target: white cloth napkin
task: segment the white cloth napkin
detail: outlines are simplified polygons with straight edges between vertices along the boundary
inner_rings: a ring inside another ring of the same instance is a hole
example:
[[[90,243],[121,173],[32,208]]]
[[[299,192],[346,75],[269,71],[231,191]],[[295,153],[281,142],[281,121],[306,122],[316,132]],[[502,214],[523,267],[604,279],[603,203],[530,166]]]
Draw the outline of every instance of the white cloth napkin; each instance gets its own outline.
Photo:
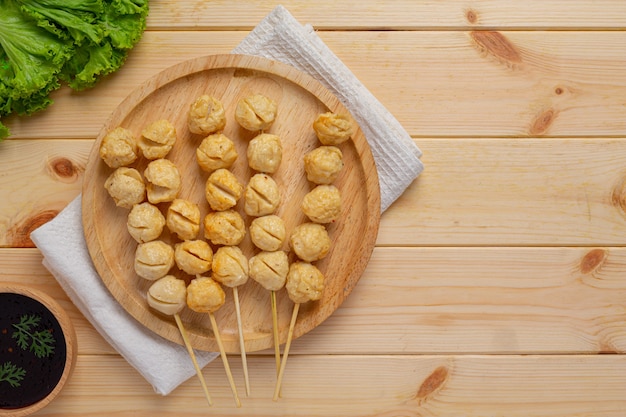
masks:
[[[196,374],[185,348],[164,339],[148,330],[125,311],[106,289],[94,267],[86,246],[82,225],[81,200],[79,195],[55,218],[31,233],[31,238],[44,256],[44,264],[54,276],[76,306],[107,341],[151,384],[157,393],[167,395],[183,382]],[[312,75],[335,93],[358,121],[372,149],[378,170],[381,192],[381,207],[384,211],[424,169],[419,159],[421,153],[399,123],[371,94],[325,45],[310,26],[301,26],[283,6],[278,6],[251,32],[233,52],[241,54],[258,55],[290,64]],[[198,361],[202,368],[216,357],[217,353],[197,351]]]

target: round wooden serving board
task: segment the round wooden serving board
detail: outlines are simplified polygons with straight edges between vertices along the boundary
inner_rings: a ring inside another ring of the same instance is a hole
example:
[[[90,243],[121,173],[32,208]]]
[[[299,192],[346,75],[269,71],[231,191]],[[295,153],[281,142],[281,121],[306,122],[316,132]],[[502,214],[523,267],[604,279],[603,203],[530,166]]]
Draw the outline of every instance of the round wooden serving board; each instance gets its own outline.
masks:
[[[94,145],[87,165],[82,193],[82,210],[86,241],[96,269],[112,294],[127,311],[149,329],[169,340],[183,343],[173,317],[165,316],[150,309],[146,301],[146,291],[152,283],[136,275],[133,266],[136,243],[127,232],[126,223],[129,210],[117,207],[102,185],[113,171],[99,158],[99,146],[104,135],[118,125],[129,129],[138,137],[145,126],[159,119],[166,118],[177,128],[177,142],[167,157],[178,166],[183,182],[179,197],[199,204],[203,218],[210,211],[203,192],[208,174],[197,166],[195,151],[203,137],[189,133],[186,122],[189,106],[200,94],[212,95],[223,103],[228,120],[223,133],[235,142],[239,155],[231,170],[244,186],[254,172],[248,167],[246,155],[247,143],[259,132],[247,132],[234,120],[234,109],[239,99],[252,94],[263,94],[278,102],[278,116],[268,132],[280,136],[283,147],[283,162],[273,177],[281,189],[281,204],[276,214],[285,220],[288,235],[295,226],[306,221],[300,207],[303,196],[314,187],[306,178],[303,167],[303,155],[320,145],[312,128],[313,121],[321,112],[349,113],[336,97],[313,78],[287,65],[261,58],[241,55],[215,55],[190,60],[167,69],[138,87],[120,105],[102,129]],[[315,264],[326,276],[326,286],[321,300],[302,305],[294,333],[298,337],[318,326],[336,310],[355,286],[367,264],[376,240],[380,215],[380,197],[377,173],[371,151],[362,133],[359,129],[351,140],[339,146],[343,153],[345,166],[335,184],[342,193],[342,212],[338,221],[327,226],[333,244],[328,256]],[[270,293],[251,279],[239,289],[246,351],[256,351],[273,346]],[[217,348],[208,316],[184,308],[181,317],[194,348],[216,352]],[[231,289],[225,288],[227,303],[215,314],[227,353],[239,352],[237,325]],[[277,293],[281,344],[285,341],[293,306],[284,289]],[[257,251],[247,235],[240,247],[249,258]],[[175,267],[169,272],[189,282],[192,278]],[[140,157],[132,166],[143,172],[148,161]],[[166,229],[160,239],[172,244],[178,242]],[[241,213],[248,227],[252,219],[243,213],[243,200],[234,208]],[[168,204],[160,204],[159,208],[165,213]],[[286,242],[282,250],[290,251]],[[290,262],[296,258],[290,252]]]

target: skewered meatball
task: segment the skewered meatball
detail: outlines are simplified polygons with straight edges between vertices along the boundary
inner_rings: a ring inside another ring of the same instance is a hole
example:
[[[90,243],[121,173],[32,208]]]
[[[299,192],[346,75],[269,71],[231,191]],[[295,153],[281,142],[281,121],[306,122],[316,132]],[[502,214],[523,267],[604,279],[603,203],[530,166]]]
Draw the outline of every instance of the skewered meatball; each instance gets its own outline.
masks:
[[[331,244],[330,238],[326,229],[323,225],[315,223],[304,223],[295,227],[290,237],[289,244],[297,256],[302,260],[308,262],[316,261],[324,258],[329,252]]]
[[[174,265],[174,251],[171,246],[160,240],[155,240],[149,242],[138,244],[135,254],[134,268],[137,274],[143,278],[150,280],[155,280],[165,276]]]
[[[179,199],[175,199],[168,208],[166,222],[168,229],[182,240],[188,240],[195,239],[199,233],[200,225],[200,209],[198,205],[187,200]]]
[[[135,168],[121,167],[115,170],[106,180],[104,186],[114,201],[116,206],[131,209],[133,205],[141,203],[144,199],[146,195],[146,187],[140,173]]]
[[[172,201],[177,198],[181,187],[181,177],[178,169],[173,162],[167,159],[156,159],[148,164],[144,172],[144,176],[147,183],[146,187],[148,200],[153,204]]]
[[[271,99],[261,94],[257,94],[240,99],[237,105],[235,113],[235,118],[242,127],[250,131],[257,131],[266,129],[271,126],[275,119],[277,111],[277,104]]]
[[[289,268],[288,255],[283,251],[275,251],[271,252],[263,251],[252,257],[249,261],[249,273],[250,277],[259,283],[266,289],[272,291],[280,290],[285,284]]]
[[[218,249],[214,255],[212,264],[213,278],[220,283],[229,287],[235,287],[246,283],[249,275],[249,269],[248,260],[239,247],[235,246],[223,246]]]
[[[333,185],[318,185],[311,191],[305,195],[302,204],[302,209],[305,215],[312,221],[316,223],[330,223],[336,220],[341,213],[341,196],[338,188]]]
[[[132,132],[122,127],[118,127],[107,133],[107,134],[102,140],[99,151],[100,156],[107,165],[112,168],[118,168],[122,166],[127,166],[133,163],[138,157],[137,153],[138,151],[137,142]]]
[[[249,166],[254,170],[265,173],[274,173],[278,168],[282,160],[282,145],[279,137],[276,135],[266,133],[262,133],[251,140],[248,145],[247,150],[247,157]]]
[[[330,184],[335,181],[344,165],[342,159],[343,155],[340,149],[334,146],[321,146],[304,155],[304,167],[308,180],[316,184]]]
[[[205,188],[205,196],[212,210],[220,211],[229,209],[236,205],[243,191],[243,186],[237,179],[233,173],[226,169],[218,169],[211,174],[207,180]]]
[[[222,133],[210,135],[203,139],[196,151],[196,159],[201,169],[207,172],[212,172],[221,168],[230,168],[234,163],[238,156],[234,142]]]
[[[176,141],[176,129],[168,120],[162,119],[147,126],[142,132],[138,144],[144,157],[151,160],[163,158],[168,154],[173,147]]]
[[[317,267],[309,263],[297,261],[291,264],[289,270],[285,287],[288,293],[289,298],[295,303],[303,303],[320,299],[324,288],[324,277]]]
[[[325,145],[338,145],[348,140],[355,133],[356,127],[352,119],[348,115],[340,114],[336,114],[331,112],[327,112],[319,115],[313,123],[313,128],[320,142]]]
[[[210,270],[213,256],[213,252],[209,244],[202,240],[188,240],[175,245],[175,249],[174,254],[175,262],[179,269],[192,276],[205,273]]]
[[[138,243],[142,243],[157,239],[161,234],[166,222],[165,218],[157,207],[147,202],[145,202],[134,205],[129,214],[127,220],[127,228],[130,234]]]
[[[168,275],[155,281],[150,287],[147,294],[147,301],[149,306],[162,313],[168,315],[173,315],[178,313],[186,306],[186,285],[184,281],[172,275]]]
[[[226,211],[212,212],[206,215],[204,221],[204,231],[205,237],[215,245],[239,245],[245,236],[245,224],[243,219],[239,213],[233,210],[224,210]]]
[[[219,283],[208,277],[197,277],[191,281],[187,289],[187,305],[191,310],[202,313],[211,313],[217,311],[225,302],[225,294]]]
[[[281,198],[279,189],[277,184],[273,178],[265,174],[257,174],[251,177],[245,189],[244,198],[244,212],[250,216],[264,216],[274,213],[280,203]]]
[[[193,133],[198,134],[210,134],[224,129],[226,122],[225,111],[222,103],[214,97],[207,95],[202,95],[195,100],[190,106],[187,122],[189,130]]]
[[[279,217],[275,215],[268,215],[256,218],[251,223],[249,229],[251,239],[254,245],[264,251],[275,251],[281,248],[286,236],[286,229],[284,221]]]

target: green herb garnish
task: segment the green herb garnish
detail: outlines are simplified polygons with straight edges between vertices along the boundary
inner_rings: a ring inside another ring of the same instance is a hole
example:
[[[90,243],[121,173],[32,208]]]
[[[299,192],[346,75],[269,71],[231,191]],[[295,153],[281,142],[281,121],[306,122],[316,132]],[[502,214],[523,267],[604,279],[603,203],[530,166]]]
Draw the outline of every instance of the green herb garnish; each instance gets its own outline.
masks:
[[[23,315],[18,324],[13,324],[12,327],[16,329],[12,334],[12,338],[16,339],[17,345],[24,350],[29,350],[35,354],[38,358],[47,357],[53,353],[55,340],[51,332],[47,329],[36,331],[32,328],[37,326],[41,320],[41,317],[34,315]]]
[[[10,362],[6,362],[0,366],[0,382],[8,382],[11,386],[15,388],[20,386],[20,381],[24,379],[26,372],[24,369],[13,364],[9,361]]]

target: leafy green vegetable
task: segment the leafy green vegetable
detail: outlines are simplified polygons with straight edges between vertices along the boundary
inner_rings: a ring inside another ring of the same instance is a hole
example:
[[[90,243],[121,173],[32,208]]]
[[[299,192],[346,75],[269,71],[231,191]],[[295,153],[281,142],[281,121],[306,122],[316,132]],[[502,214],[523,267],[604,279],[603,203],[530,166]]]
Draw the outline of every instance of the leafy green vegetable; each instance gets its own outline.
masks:
[[[20,322],[16,324],[12,324],[12,327],[16,329],[12,334],[12,338],[16,339],[17,345],[24,350],[28,349],[32,352],[39,358],[47,357],[53,353],[55,340],[51,332],[45,329],[43,330],[35,331],[34,327],[38,325],[41,320],[41,317],[34,315],[24,315],[20,318]]]
[[[13,364],[9,361],[10,362],[6,362],[0,366],[0,382],[9,382],[10,386],[15,388],[20,386],[20,381],[22,381],[26,373],[24,369]]]
[[[0,119],[10,114],[27,115],[44,109],[52,103],[49,94],[65,83],[74,90],[84,90],[92,87],[103,77],[118,70],[124,63],[129,52],[140,39],[145,29],[148,10],[148,0],[0,0]],[[8,128],[0,122],[0,141],[9,135]]]

